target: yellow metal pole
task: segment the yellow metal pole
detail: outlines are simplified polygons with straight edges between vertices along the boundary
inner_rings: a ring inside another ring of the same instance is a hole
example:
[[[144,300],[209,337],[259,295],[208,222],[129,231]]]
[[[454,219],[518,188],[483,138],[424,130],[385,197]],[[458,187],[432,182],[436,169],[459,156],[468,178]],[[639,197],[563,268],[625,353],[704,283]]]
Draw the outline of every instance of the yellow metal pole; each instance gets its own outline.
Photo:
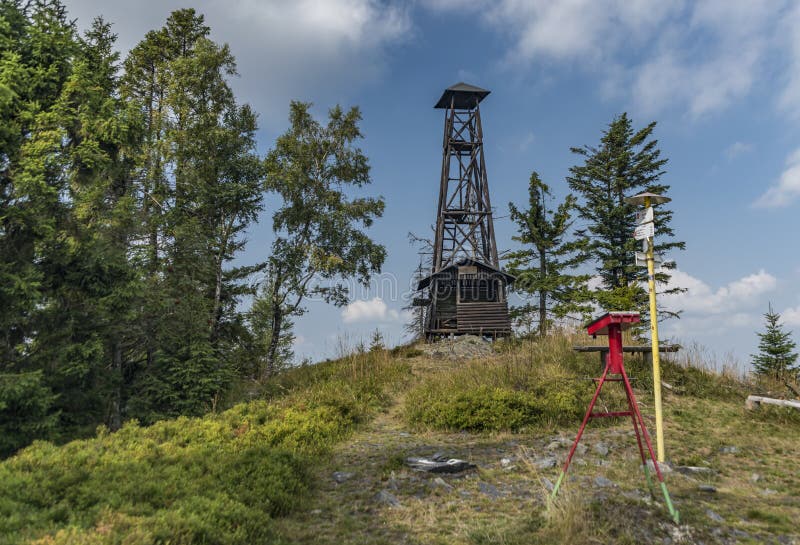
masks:
[[[649,296],[651,341],[653,366],[654,395],[656,426],[657,462],[664,462],[665,458],[664,450],[662,404],[661,395],[660,358],[657,317],[656,294],[654,271],[654,241],[652,236],[647,238],[647,261]],[[651,206],[651,198],[645,197],[645,210]]]

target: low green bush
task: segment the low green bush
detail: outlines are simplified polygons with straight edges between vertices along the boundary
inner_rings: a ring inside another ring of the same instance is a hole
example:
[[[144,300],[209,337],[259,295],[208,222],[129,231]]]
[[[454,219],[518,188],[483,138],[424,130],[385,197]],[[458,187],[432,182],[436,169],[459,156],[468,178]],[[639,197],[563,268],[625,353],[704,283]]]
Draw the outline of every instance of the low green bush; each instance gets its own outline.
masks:
[[[271,519],[292,512],[307,496],[311,480],[308,467],[364,419],[387,403],[386,386],[402,378],[409,367],[374,355],[364,356],[296,370],[264,386],[269,398],[239,404],[222,413],[199,418],[180,417],[144,427],[132,421],[113,434],[101,426],[93,439],[74,441],[59,447],[39,440],[0,464],[0,545],[25,543],[54,544],[196,544],[245,545],[275,541]]]
[[[406,417],[409,423],[418,427],[449,430],[486,431],[497,431],[506,430],[515,431],[534,426],[549,426],[574,423],[582,417],[590,398],[585,387],[573,382],[548,381],[526,390],[516,390],[506,387],[485,385],[474,387],[454,388],[449,384],[431,382],[414,389],[406,398]]]

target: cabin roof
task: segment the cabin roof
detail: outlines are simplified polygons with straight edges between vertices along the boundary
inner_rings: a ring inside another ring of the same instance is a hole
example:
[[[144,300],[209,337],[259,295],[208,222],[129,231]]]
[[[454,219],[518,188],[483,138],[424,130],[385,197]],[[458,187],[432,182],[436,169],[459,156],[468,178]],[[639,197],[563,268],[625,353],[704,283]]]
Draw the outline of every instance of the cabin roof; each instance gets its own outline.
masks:
[[[458,261],[433,273],[419,281],[417,289],[420,290],[427,288],[433,279],[461,266],[468,266],[472,265],[492,272],[503,277],[506,282],[510,285],[517,278],[512,275],[499,269],[483,262],[469,258],[463,258]]]

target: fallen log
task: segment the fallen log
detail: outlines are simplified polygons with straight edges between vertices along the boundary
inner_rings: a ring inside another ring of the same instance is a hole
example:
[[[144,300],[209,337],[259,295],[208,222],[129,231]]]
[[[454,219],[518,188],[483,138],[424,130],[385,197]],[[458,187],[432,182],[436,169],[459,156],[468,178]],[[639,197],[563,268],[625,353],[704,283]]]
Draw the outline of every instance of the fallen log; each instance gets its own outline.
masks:
[[[767,404],[788,407],[794,408],[800,410],[800,401],[784,400],[771,398],[760,396],[751,395],[747,397],[745,404],[745,409],[752,410],[763,404]]]

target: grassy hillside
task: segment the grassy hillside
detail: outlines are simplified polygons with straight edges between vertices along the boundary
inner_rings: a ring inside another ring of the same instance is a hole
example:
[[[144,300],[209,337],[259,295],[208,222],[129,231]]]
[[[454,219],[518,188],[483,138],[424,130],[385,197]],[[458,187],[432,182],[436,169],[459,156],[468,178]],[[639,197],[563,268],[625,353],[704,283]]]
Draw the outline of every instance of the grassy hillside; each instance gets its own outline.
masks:
[[[472,361],[435,360],[412,348],[367,353],[293,370],[251,390],[253,400],[204,418],[169,420],[146,428],[130,423],[114,434],[99,429],[97,437],[57,447],[39,442],[0,464],[0,543],[81,544],[420,543],[793,543],[800,539],[796,523],[800,518],[800,418],[788,411],[744,412],[743,399],[756,386],[691,365],[665,364],[664,379],[673,388],[665,392],[667,454],[674,466],[701,466],[708,469],[696,474],[669,473],[666,480],[683,520],[681,526],[672,525],[658,497],[650,498],[637,460],[638,454],[627,421],[592,423],[558,501],[546,502],[548,481],[554,481],[592,390],[597,358],[572,353],[570,338],[555,338],[542,343],[520,342],[500,344],[496,356]],[[460,475],[440,477],[414,472],[402,463],[407,456],[429,456],[436,452],[472,461],[478,468]],[[646,415],[652,414],[649,365],[631,358],[626,363]],[[610,384],[600,403],[611,408],[623,398]]]

